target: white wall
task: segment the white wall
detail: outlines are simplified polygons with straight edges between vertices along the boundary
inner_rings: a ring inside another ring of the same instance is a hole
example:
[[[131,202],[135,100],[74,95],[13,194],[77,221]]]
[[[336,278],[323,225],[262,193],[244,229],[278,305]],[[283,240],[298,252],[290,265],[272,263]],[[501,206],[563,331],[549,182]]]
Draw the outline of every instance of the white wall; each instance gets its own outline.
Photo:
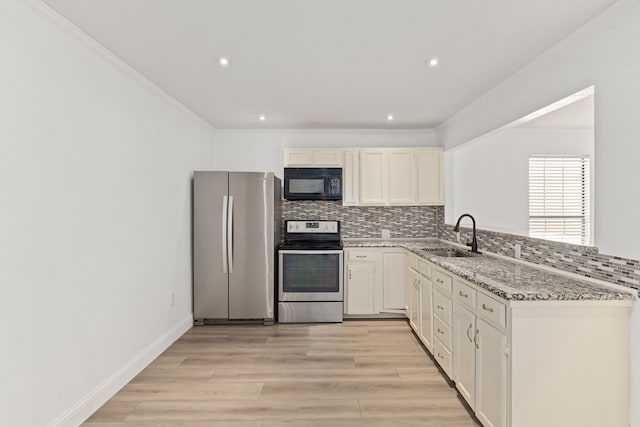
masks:
[[[217,131],[215,137],[215,147],[216,169],[238,171],[274,171],[278,177],[283,177],[284,156],[283,151],[285,147],[376,147],[385,146],[398,147],[437,146],[435,132],[431,130],[411,131],[376,131],[338,130],[316,131],[283,130],[279,131]]]
[[[35,2],[5,0],[0,3],[0,301],[0,426],[76,425],[152,357],[191,324],[190,197],[191,170],[213,168],[213,130],[129,70]],[[171,293],[175,293],[175,305],[171,307]]]
[[[640,0],[619,0],[611,8],[491,90],[437,128],[439,142],[449,149],[504,125],[591,85],[595,85],[595,188],[594,195],[595,225],[595,245],[605,254],[640,259],[640,229],[636,226],[640,203],[638,195],[640,147],[640,127],[638,121],[640,110],[640,52],[637,45],[640,38]],[[632,319],[631,350],[632,365],[631,416],[633,426],[640,426],[640,314],[637,309]]]
[[[528,235],[528,160],[531,155],[589,155],[593,160],[594,148],[593,129],[527,129],[511,128],[488,136],[479,141],[471,143],[450,151],[445,169],[451,169],[452,180],[446,184],[452,186],[452,191],[445,204],[446,222],[450,224],[455,222],[460,215],[467,212],[472,213],[480,228],[513,234]]]

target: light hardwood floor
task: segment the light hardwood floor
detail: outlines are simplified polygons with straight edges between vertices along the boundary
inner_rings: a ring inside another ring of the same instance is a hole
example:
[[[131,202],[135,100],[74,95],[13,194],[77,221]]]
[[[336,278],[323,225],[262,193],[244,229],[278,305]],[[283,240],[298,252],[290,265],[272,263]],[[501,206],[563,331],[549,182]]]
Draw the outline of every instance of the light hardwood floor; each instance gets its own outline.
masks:
[[[411,332],[406,322],[398,320],[380,321],[348,321],[342,324],[282,324],[273,326],[243,325],[193,327],[84,423],[88,427],[178,426],[191,427],[378,427],[387,426],[468,427],[477,426],[458,399],[456,391],[448,386]]]

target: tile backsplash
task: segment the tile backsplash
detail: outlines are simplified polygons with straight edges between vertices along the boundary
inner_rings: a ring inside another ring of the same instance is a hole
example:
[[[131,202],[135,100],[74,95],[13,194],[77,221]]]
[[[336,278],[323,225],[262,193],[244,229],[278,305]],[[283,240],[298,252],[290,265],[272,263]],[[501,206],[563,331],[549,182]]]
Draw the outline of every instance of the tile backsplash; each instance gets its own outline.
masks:
[[[282,218],[288,220],[339,220],[341,224],[341,233],[343,238],[381,238],[381,229],[388,229],[391,233],[391,238],[437,238],[439,234],[439,229],[444,217],[444,208],[440,206],[377,207],[354,207],[342,206],[340,201],[286,201],[282,201]]]
[[[390,230],[391,238],[436,238],[456,242],[456,234],[453,230],[453,226],[444,224],[444,206],[372,207],[343,207],[340,201],[286,201],[282,202],[282,219],[299,220],[340,220],[342,236],[346,238],[382,238],[381,230],[385,229]],[[479,250],[515,258],[514,244],[521,244],[521,260],[536,264],[549,266],[586,277],[598,279],[640,290],[640,261],[602,254],[594,247],[569,244],[517,235],[478,229],[477,236]],[[461,243],[471,241],[471,228],[461,227]]]
[[[548,266],[580,275],[586,277],[593,278],[615,283],[635,289],[640,289],[640,261],[607,255],[599,254],[597,248],[593,247],[563,243],[517,235],[477,229],[477,236],[479,251],[485,251],[515,258],[514,244],[521,244],[521,260],[536,264]],[[439,237],[445,240],[456,242],[456,235],[452,226],[441,223],[439,230]],[[472,228],[461,227],[461,244],[471,240]]]

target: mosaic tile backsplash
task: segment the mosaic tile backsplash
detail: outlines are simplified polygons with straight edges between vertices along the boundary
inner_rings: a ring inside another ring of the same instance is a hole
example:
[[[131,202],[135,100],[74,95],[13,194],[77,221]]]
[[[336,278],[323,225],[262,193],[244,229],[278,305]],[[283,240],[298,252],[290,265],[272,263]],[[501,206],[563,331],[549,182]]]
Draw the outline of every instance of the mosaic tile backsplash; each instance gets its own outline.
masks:
[[[436,238],[456,242],[456,235],[452,226],[444,224],[444,206],[380,207],[344,207],[341,202],[325,201],[283,201],[282,207],[283,219],[302,220],[340,220],[342,236],[346,238],[381,238],[381,229],[390,229],[391,238]],[[485,251],[515,258],[514,244],[521,244],[521,259],[536,264],[549,266],[586,277],[598,279],[640,290],[640,261],[597,253],[597,248],[556,242],[517,235],[478,229],[477,238],[480,251]],[[461,227],[461,242],[471,241],[471,228]]]
[[[586,277],[598,279],[640,290],[640,261],[607,255],[599,254],[597,248],[593,247],[569,244],[509,234],[477,229],[477,236],[479,252],[485,251],[511,257],[515,257],[514,245],[518,242],[521,246],[521,259],[535,264],[548,266],[580,275]],[[453,226],[442,223],[439,228],[439,237],[444,240],[456,242],[456,234],[453,230]],[[461,244],[471,240],[472,228],[461,227]]]
[[[440,225],[443,221],[444,208],[440,206],[378,207],[352,207],[342,206],[341,201],[284,201],[282,203],[282,216],[284,220],[337,220],[341,222],[341,233],[343,238],[381,238],[381,229],[387,229],[391,231],[391,238],[438,238]]]

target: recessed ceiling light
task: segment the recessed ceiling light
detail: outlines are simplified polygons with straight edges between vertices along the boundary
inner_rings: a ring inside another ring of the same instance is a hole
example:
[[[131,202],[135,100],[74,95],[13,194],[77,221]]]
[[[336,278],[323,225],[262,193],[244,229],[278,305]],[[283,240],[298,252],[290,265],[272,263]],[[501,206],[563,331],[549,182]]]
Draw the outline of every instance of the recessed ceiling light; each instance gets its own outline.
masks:
[[[428,64],[432,67],[434,67],[438,65],[439,61],[439,59],[437,58],[432,58],[428,60]]]
[[[260,115],[259,118],[259,120],[263,122],[266,121],[266,116],[264,115]]]
[[[225,57],[221,57],[220,56],[219,61],[220,66],[225,67],[229,65],[229,59]]]
[[[387,115],[387,121],[392,121],[394,120],[394,116],[392,114],[388,114],[390,115]]]

